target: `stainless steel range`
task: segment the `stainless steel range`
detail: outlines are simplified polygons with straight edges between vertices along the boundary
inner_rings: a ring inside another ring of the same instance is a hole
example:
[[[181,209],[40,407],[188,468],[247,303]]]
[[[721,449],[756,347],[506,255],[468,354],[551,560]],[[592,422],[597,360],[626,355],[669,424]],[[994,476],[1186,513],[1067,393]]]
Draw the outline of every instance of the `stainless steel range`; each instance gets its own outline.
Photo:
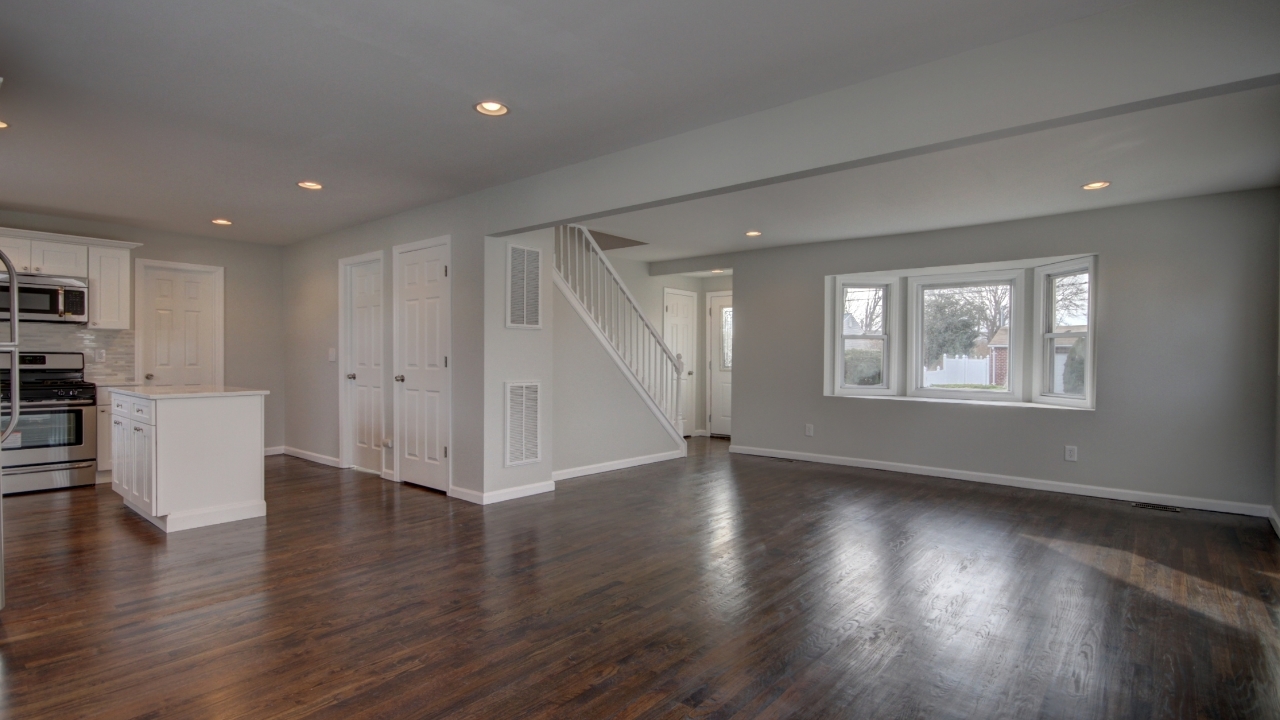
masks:
[[[18,352],[21,411],[16,429],[2,444],[3,474],[0,478],[4,494],[93,484],[96,479],[96,386],[84,379],[84,356],[80,353],[36,353]],[[4,362],[5,367],[0,367],[0,427],[7,426],[11,400],[10,367]]]

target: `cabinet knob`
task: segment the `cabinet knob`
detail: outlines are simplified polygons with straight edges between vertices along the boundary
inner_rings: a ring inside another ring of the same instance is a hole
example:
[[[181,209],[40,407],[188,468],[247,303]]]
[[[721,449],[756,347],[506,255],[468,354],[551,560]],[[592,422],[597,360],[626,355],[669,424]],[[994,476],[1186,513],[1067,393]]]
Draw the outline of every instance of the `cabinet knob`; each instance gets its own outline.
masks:
[[[150,380],[154,379],[154,374],[150,373],[148,373],[144,376],[146,380]]]
[[[358,376],[354,373],[348,373],[346,377],[351,380],[355,380]]]
[[[142,428],[138,427],[135,427],[133,428],[135,432],[141,432],[143,431]]]
[[[41,270],[41,268],[39,267],[35,267],[35,272],[40,272]]]
[[[401,382],[401,383],[405,382],[405,376],[403,375],[396,375],[393,379],[397,382]]]
[[[91,323],[94,326],[98,326],[99,323],[96,321],[95,321]]]
[[[30,270],[29,266],[23,266],[23,270],[25,271],[29,271]]]

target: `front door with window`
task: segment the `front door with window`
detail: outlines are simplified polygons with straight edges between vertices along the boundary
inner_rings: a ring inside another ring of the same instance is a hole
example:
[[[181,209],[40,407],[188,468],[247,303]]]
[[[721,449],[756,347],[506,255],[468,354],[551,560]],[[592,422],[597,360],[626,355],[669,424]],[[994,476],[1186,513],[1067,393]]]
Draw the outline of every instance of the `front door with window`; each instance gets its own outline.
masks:
[[[733,342],[733,308],[732,293],[728,292],[708,293],[710,346],[709,373],[709,403],[710,435],[731,436],[731,401]]]

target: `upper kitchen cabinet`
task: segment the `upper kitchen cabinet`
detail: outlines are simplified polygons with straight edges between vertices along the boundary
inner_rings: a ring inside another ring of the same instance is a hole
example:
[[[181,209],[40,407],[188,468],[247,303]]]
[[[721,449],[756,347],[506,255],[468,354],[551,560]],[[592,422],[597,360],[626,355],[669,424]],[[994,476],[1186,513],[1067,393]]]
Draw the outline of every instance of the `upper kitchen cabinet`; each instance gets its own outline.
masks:
[[[131,313],[130,249],[106,247],[88,246],[89,312],[90,326],[99,329],[129,329]]]
[[[127,242],[4,228],[0,228],[0,250],[7,254],[19,272],[80,278],[87,278],[89,287],[89,327],[96,329],[129,329],[131,322],[132,295],[131,274],[131,250],[140,244]]]
[[[80,278],[88,276],[88,249],[87,245],[35,240],[31,244],[31,272],[41,274]]]
[[[30,272],[31,243],[29,239],[12,238],[0,236],[0,248],[9,258],[18,272]]]

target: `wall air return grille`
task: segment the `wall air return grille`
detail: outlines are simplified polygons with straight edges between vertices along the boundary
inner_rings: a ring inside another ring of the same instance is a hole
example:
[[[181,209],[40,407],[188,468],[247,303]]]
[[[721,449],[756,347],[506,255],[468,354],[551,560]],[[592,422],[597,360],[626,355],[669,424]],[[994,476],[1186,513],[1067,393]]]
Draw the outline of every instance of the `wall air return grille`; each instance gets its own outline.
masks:
[[[541,254],[540,250],[512,245],[508,247],[508,305],[507,324],[508,328],[540,329],[540,264]]]
[[[506,384],[507,423],[506,466],[538,462],[540,458],[540,434],[539,409],[540,383],[524,382]]]

